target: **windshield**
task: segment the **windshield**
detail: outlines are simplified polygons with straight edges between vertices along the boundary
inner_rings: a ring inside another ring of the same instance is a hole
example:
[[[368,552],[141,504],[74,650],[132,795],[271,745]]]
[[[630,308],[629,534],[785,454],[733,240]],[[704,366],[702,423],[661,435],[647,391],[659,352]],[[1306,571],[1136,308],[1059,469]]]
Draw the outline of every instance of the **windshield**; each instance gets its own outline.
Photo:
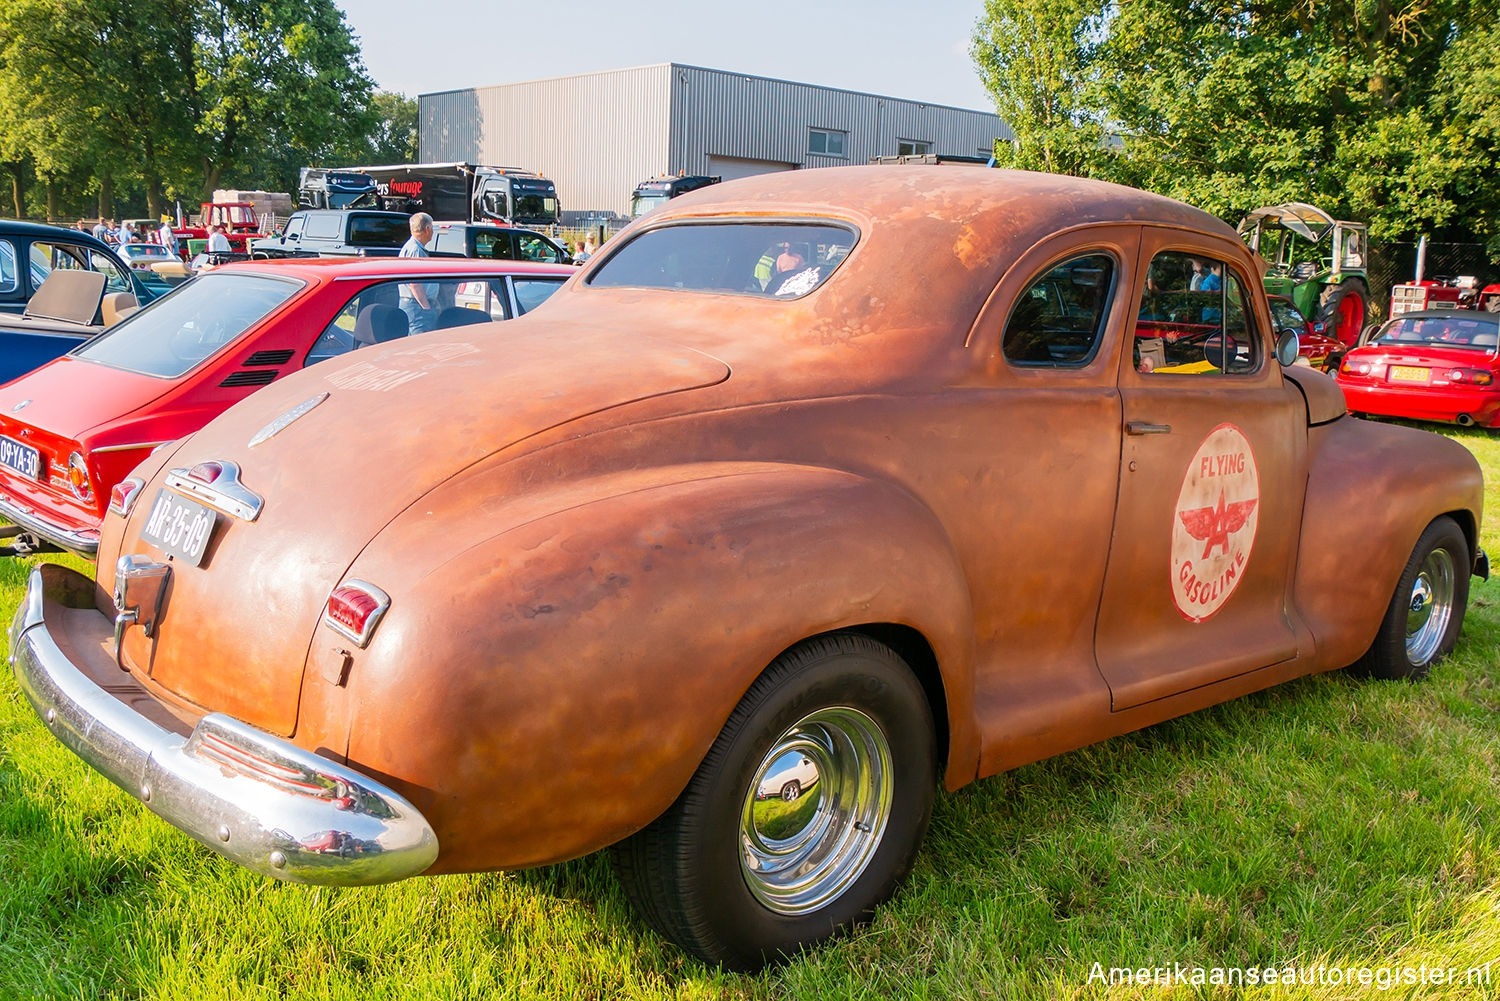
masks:
[[[665,192],[642,195],[636,195],[632,196],[631,217],[635,218],[643,215],[664,204],[670,200],[670,196]]]
[[[1404,317],[1389,322],[1373,343],[1385,346],[1410,346],[1425,345],[1476,350],[1495,354],[1500,330],[1500,322],[1490,317],[1456,311],[1452,316]]]
[[[825,282],[851,250],[857,238],[854,230],[827,224],[727,223],[678,223],[644,231],[612,254],[588,281],[591,286],[665,288],[790,299],[806,295]]]
[[[558,220],[558,203],[556,198],[548,195],[518,192],[514,194],[515,217],[517,221],[540,223],[550,223]]]
[[[165,378],[177,378],[200,364],[292,297],[304,284],[292,279],[252,274],[216,272],[200,276],[134,314],[72,352],[77,357],[125,370]]]

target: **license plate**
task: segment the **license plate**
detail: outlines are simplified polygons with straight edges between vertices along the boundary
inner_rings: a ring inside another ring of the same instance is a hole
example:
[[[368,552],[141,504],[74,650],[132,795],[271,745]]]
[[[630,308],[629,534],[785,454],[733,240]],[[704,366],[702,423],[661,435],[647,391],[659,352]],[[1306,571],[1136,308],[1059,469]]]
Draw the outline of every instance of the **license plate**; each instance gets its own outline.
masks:
[[[193,566],[200,565],[216,522],[216,511],[163,487],[158,492],[148,513],[141,537],[145,541]]]
[[[15,470],[33,479],[39,479],[41,470],[40,454],[37,449],[4,436],[0,436],[0,464]]]
[[[1405,382],[1425,384],[1429,382],[1429,369],[1423,367],[1403,366],[1391,366],[1388,373],[1388,380],[1392,382]]]

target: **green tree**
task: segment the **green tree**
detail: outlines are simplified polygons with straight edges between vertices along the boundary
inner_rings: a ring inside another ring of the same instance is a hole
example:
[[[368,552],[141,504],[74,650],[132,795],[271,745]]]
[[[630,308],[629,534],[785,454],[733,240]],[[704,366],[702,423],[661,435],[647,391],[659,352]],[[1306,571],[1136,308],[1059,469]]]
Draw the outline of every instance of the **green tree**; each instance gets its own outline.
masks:
[[[1093,49],[1102,29],[1102,16],[1074,0],[986,0],[984,17],[978,24],[970,53],[1003,118],[1015,133],[1012,142],[996,142],[996,162],[1004,166],[1072,174],[1087,174],[1101,170],[1104,134],[1097,106],[1088,103],[1094,89]]]
[[[1500,148],[1500,84],[1492,6],[1468,0],[1118,0],[1095,19],[1082,9],[1071,14],[1055,0],[991,0],[976,32],[975,65],[997,93],[997,106],[1020,137],[1055,135],[1060,117],[1080,124],[1082,147],[1071,158],[1021,158],[1018,164],[1077,171],[1170,194],[1231,220],[1258,205],[1290,200],[1312,201],[1341,217],[1368,220],[1376,237],[1481,233],[1495,238],[1500,226],[1500,195],[1492,165]],[[1104,123],[1113,140],[1104,155],[1095,123]],[[1036,100],[1028,86],[1057,101]]]
[[[81,173],[94,175],[100,204],[112,200],[114,185],[141,182],[150,215],[162,213],[170,197],[205,198],[225,182],[291,190],[296,168],[366,134],[376,119],[369,106],[372,88],[351,32],[330,0],[10,0],[0,7],[0,163],[28,164],[44,187]]]
[[[328,0],[222,0],[198,4],[198,29],[188,96],[200,166],[200,191],[206,200],[228,175],[241,181],[291,190],[297,165],[325,160],[331,152],[370,132],[376,120],[370,109],[373,84],[363,66],[356,43],[340,11]]]

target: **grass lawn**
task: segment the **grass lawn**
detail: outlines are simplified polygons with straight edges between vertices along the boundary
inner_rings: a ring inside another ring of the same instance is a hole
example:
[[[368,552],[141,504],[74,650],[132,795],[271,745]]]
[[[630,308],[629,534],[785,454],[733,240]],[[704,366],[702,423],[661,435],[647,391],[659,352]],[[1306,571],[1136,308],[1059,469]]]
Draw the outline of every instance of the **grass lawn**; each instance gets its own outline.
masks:
[[[51,738],[4,671],[0,689],[0,1001],[27,998],[267,999],[916,997],[920,998],[1349,997],[1500,997],[1500,581],[1477,582],[1458,651],[1422,683],[1361,682],[1338,673],[1310,678],[941,795],[930,834],[906,889],[867,929],[755,978],[719,973],[655,938],[629,911],[603,857],[527,873],[418,879],[386,887],[339,890],[284,885],[240,869],[180,835],[92,771]],[[1090,972],[1111,967],[1437,966],[1464,969],[1495,960],[1495,985],[1314,985],[1261,989],[1104,987]],[[1481,458],[1489,485],[1485,547],[1500,557],[1500,436],[1453,432]],[[9,623],[28,564],[0,559],[0,616]]]

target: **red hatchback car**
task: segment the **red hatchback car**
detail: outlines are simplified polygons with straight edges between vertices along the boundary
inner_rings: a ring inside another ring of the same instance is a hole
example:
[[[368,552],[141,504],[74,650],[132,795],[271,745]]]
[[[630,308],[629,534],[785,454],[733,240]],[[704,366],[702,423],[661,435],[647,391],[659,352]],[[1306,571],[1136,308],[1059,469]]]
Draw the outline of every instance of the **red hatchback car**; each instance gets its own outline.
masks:
[[[1387,322],[1368,345],[1348,352],[1336,375],[1351,412],[1489,427],[1500,427],[1500,359],[1496,353],[1500,340],[1500,314],[1450,309],[1407,312]]]
[[[91,557],[97,551],[99,526],[111,502],[121,505],[137,484],[126,476],[153,448],[193,432],[255,390],[287,374],[362,347],[429,330],[517,317],[541,304],[577,271],[571,266],[507,261],[388,258],[347,260],[301,259],[231,265],[199,277],[61,358],[0,387],[0,521],[11,522],[9,545],[0,555],[24,554],[55,546]],[[383,377],[377,366],[354,363],[339,374],[363,388],[377,387]]]

